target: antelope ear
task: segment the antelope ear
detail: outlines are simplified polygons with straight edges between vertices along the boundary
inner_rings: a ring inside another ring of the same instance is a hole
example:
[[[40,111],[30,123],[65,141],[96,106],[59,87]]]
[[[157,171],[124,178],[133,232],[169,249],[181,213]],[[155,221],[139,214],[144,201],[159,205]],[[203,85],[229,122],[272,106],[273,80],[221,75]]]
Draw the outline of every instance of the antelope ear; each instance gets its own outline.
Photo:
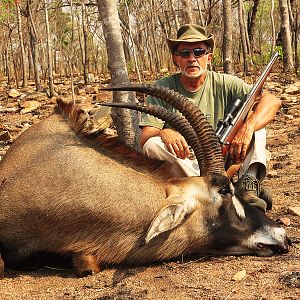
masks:
[[[172,197],[166,198],[169,202],[171,199],[171,203],[163,207],[158,213],[152,221],[150,226],[148,229],[145,241],[147,243],[155,237],[162,233],[172,229],[176,227],[181,224],[185,217],[192,213],[196,207],[196,201],[194,198],[190,199],[182,200],[178,197]]]

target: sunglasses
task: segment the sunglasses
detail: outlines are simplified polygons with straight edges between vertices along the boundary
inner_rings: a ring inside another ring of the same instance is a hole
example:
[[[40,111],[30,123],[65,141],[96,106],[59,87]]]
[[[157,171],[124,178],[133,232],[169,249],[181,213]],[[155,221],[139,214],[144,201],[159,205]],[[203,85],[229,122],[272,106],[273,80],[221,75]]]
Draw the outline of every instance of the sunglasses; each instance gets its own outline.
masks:
[[[175,55],[179,56],[183,58],[189,58],[191,54],[192,52],[194,56],[196,58],[197,58],[201,57],[207,54],[209,52],[205,49],[201,48],[196,48],[194,49],[184,49],[175,52]]]

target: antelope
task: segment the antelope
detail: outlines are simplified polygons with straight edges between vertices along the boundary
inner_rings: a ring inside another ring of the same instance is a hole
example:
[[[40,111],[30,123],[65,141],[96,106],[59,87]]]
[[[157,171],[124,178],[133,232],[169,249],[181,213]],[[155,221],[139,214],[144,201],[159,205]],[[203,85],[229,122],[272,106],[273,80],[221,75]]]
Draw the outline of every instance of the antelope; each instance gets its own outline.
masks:
[[[157,108],[137,106],[140,110],[165,118],[168,123],[182,133],[192,147],[199,163],[201,176],[182,178],[173,173],[169,163],[151,160],[125,146],[94,128],[89,115],[76,105],[59,100],[54,114],[31,127],[15,140],[0,163],[0,277],[4,277],[5,266],[17,269],[37,269],[43,261],[40,257],[47,258],[53,254],[65,258],[71,258],[73,271],[79,277],[100,272],[102,265],[135,264],[144,264],[149,262],[172,259],[184,254],[195,253],[202,255],[255,255],[264,256],[288,252],[290,243],[285,230],[262,213],[236,197],[233,186],[225,172],[223,159],[216,135],[203,114],[181,95],[167,89],[153,86],[122,86],[114,89],[141,91],[161,98],[178,108],[183,116],[171,115]]]

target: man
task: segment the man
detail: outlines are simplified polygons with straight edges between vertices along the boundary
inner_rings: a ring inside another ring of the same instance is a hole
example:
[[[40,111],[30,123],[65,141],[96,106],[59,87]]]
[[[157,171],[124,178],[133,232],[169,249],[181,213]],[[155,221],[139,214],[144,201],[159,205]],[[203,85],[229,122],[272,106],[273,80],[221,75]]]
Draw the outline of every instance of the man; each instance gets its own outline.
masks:
[[[174,64],[180,69],[180,73],[169,76],[157,81],[156,85],[168,87],[189,98],[207,117],[214,129],[216,129],[218,121],[222,119],[233,103],[237,99],[245,100],[246,96],[252,88],[242,80],[234,76],[208,71],[208,67],[211,63],[214,44],[213,35],[207,36],[204,28],[194,24],[185,24],[177,31],[177,39],[167,39],[168,44]],[[261,95],[260,99],[251,115],[247,119],[232,141],[229,152],[230,159],[235,163],[241,163],[238,182],[236,186],[236,192],[252,205],[265,212],[267,208],[267,203],[259,197],[261,190],[260,183],[266,175],[266,156],[265,145],[266,141],[265,126],[272,121],[281,104],[280,100],[265,90]],[[141,133],[140,142],[144,153],[150,157],[171,161],[178,166],[185,176],[199,176],[199,169],[196,159],[192,158],[188,144],[182,136],[162,121],[152,116],[143,115],[140,125]],[[175,112],[176,110],[162,100],[152,97],[148,97],[147,102],[165,107]]]

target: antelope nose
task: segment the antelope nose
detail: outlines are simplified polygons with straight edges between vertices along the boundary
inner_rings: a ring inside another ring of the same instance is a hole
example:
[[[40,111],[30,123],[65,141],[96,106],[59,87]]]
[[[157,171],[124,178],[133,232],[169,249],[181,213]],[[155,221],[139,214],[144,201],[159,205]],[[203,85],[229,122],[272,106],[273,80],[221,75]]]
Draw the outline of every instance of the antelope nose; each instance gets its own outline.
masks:
[[[288,237],[286,237],[285,241],[285,245],[286,251],[284,253],[290,252],[289,251],[290,247],[292,246],[292,242],[290,238]]]
[[[289,237],[285,237],[285,239],[283,243],[281,245],[281,243],[275,246],[275,252],[280,253],[288,253],[291,245],[292,245],[292,243]]]
[[[282,250],[278,252],[284,253],[288,253],[290,248],[290,245],[287,241],[282,248]]]
[[[259,243],[257,244],[257,248],[262,250],[265,249],[270,249],[275,255],[276,253],[279,254],[288,253],[291,245],[292,244],[290,239],[287,237],[283,240],[285,241],[275,243],[273,244]]]

